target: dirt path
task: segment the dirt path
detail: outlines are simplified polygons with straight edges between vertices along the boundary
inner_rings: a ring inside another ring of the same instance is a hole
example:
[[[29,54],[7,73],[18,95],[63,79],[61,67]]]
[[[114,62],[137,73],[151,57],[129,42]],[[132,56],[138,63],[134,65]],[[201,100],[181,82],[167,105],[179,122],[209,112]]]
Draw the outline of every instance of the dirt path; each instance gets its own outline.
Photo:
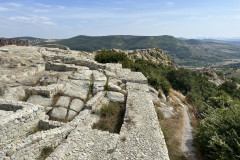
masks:
[[[188,108],[188,106],[184,104],[180,105],[183,106],[184,110],[183,116],[184,114],[184,121],[183,134],[182,143],[181,147],[183,152],[188,160],[198,160],[197,156],[196,155],[196,149],[193,145],[193,135],[192,130],[193,132],[193,127],[191,125],[190,120],[190,116]]]

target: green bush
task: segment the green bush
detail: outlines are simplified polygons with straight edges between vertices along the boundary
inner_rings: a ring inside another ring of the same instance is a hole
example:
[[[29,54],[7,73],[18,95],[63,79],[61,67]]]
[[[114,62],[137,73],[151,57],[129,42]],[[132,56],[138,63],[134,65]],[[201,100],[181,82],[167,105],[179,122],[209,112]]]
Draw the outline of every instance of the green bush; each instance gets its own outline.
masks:
[[[219,86],[219,89],[224,91],[234,98],[239,99],[240,99],[240,89],[238,89],[236,82],[232,81],[226,81],[226,82]]]
[[[215,110],[211,109],[206,116],[200,123],[199,127],[196,132],[198,145],[203,152],[209,159],[218,160],[235,160],[240,159],[240,112],[239,107],[233,107],[229,108],[219,108]]]
[[[100,115],[101,117],[116,116],[118,114],[119,110],[119,105],[118,104],[110,103],[109,104],[103,105],[101,109],[100,110]]]
[[[95,56],[95,60],[100,63],[117,63],[125,60],[127,57],[125,53],[121,52],[117,53],[119,52],[114,52],[110,50],[101,49],[103,50]]]

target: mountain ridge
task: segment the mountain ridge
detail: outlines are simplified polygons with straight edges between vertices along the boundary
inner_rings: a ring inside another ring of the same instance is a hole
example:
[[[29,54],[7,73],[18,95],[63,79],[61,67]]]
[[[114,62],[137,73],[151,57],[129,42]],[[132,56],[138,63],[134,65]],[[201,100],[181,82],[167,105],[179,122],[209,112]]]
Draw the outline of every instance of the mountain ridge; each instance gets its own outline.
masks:
[[[103,48],[110,49],[114,48],[118,49],[127,50],[143,49],[152,48],[161,48],[169,57],[175,61],[180,65],[185,66],[209,66],[215,63],[219,63],[224,61],[228,59],[233,59],[240,58],[239,54],[240,50],[240,42],[234,41],[226,41],[206,39],[182,39],[176,38],[172,36],[167,35],[159,36],[145,36],[123,35],[97,36],[91,36],[81,35],[66,39],[39,39],[31,40],[34,37],[27,37],[30,41],[30,44],[34,45],[57,44],[63,45],[68,47],[73,50],[86,51],[90,52],[98,50]]]

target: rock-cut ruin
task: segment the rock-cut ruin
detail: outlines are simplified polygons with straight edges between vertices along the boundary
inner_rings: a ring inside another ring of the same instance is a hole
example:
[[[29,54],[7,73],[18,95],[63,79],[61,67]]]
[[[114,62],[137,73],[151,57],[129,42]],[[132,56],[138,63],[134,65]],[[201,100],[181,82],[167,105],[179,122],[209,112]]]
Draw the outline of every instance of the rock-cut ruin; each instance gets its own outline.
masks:
[[[8,160],[35,159],[40,159],[44,151],[50,150],[49,155],[43,159],[52,160],[99,160],[97,159],[106,160],[140,159],[153,160],[169,160],[168,152],[163,134],[159,125],[153,102],[160,99],[158,97],[158,92],[148,85],[146,77],[141,72],[133,72],[129,69],[122,68],[121,64],[101,64],[94,61],[94,55],[90,53],[53,48],[26,46],[2,46],[0,50],[0,120],[0,159]],[[91,128],[94,124],[100,120],[99,111],[101,107],[110,102],[119,103],[125,105],[125,111],[123,123],[119,133],[111,133]],[[107,83],[109,87],[109,91],[104,88]]]

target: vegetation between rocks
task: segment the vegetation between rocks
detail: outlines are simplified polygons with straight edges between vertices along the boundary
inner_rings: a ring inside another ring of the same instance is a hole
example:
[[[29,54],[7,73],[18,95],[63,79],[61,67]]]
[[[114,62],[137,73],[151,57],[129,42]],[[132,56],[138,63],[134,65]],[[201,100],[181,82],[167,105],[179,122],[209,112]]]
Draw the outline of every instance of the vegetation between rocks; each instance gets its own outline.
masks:
[[[47,147],[43,148],[41,153],[38,159],[39,160],[44,160],[55,150],[51,147]]]
[[[121,104],[115,103],[111,103],[103,105],[101,109],[100,110],[100,120],[96,123],[93,125],[93,129],[97,129],[105,131],[109,131],[111,133],[119,133],[122,125],[125,111],[125,109]]]

